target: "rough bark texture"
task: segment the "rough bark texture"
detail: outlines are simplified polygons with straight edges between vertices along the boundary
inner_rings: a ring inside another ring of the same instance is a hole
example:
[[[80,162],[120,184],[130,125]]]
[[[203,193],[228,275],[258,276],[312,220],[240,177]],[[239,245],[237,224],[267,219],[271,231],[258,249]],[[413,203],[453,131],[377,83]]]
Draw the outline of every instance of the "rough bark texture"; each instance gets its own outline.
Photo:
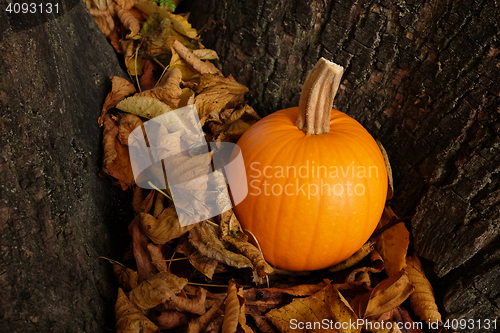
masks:
[[[98,259],[99,255],[112,256],[110,231],[116,222],[116,215],[111,216],[113,196],[110,181],[98,178],[102,155],[102,130],[96,124],[106,93],[110,91],[109,75],[125,75],[118,65],[115,54],[83,4],[77,0],[63,0],[59,2],[59,14],[6,14],[6,1],[0,1],[0,103],[2,111],[0,125],[0,331],[5,332],[104,332],[114,329],[113,306],[116,292],[110,267],[105,261]]]
[[[241,83],[249,86],[248,102],[262,115],[287,107],[298,105],[302,82],[319,57],[323,56],[345,67],[345,73],[334,106],[357,119],[377,138],[382,141],[391,159],[397,195],[390,203],[401,216],[415,214],[411,224],[414,248],[424,257],[435,264],[433,271],[438,301],[449,318],[493,319],[500,316],[500,239],[499,235],[500,167],[500,7],[497,1],[446,0],[368,1],[295,0],[291,1],[240,0],[189,0],[186,5],[192,13],[190,20],[200,28],[204,26],[203,38],[205,46],[216,49],[221,59],[220,65],[225,75],[231,74]],[[467,331],[485,332],[476,328]]]

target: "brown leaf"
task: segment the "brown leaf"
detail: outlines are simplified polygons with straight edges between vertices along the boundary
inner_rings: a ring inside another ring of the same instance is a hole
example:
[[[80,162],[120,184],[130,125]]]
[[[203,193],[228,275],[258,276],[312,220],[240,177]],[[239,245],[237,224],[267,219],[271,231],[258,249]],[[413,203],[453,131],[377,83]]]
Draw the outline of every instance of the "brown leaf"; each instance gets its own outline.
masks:
[[[245,299],[243,296],[243,288],[239,285],[233,280],[230,280],[225,303],[225,310],[224,319],[222,327],[222,333],[235,333],[239,325],[244,332],[254,332],[246,325],[245,306]]]
[[[209,323],[213,322],[215,318],[220,317],[223,312],[221,308],[222,301],[218,301],[212,305],[210,309],[203,315],[190,321],[187,333],[198,333],[206,329]]]
[[[181,239],[178,244],[176,251],[185,255],[193,267],[199,271],[209,279],[211,280],[217,266],[218,262],[217,260],[209,258],[205,256],[200,253],[191,245],[186,237]]]
[[[183,311],[201,315],[205,314],[205,303],[207,292],[204,288],[198,288],[196,292],[196,297],[193,299],[177,296],[172,299],[166,303],[166,308],[173,308],[179,311]]]
[[[103,171],[107,174],[115,178],[117,183],[121,185],[122,189],[125,190],[129,187],[135,184],[135,182],[129,156],[128,148],[120,143],[117,137],[119,130],[116,123],[109,115],[104,115],[104,122],[103,147],[104,150],[103,163]]]
[[[353,266],[360,262],[363,259],[373,251],[374,247],[374,242],[370,241],[369,241],[363,245],[359,250],[350,257],[344,261],[329,268],[330,273],[331,272],[336,272]]]
[[[156,201],[155,199],[153,215],[156,218],[163,212],[164,208],[164,203],[165,197],[162,193],[158,192],[156,196]]]
[[[398,274],[393,275],[379,283],[372,291],[363,296],[367,301],[366,310],[361,309],[360,317],[372,319],[377,319],[382,314],[398,306],[407,299],[414,290],[413,286],[409,280],[408,276],[405,270],[401,270]],[[361,302],[362,305],[365,302]]]
[[[163,244],[171,240],[181,236],[194,227],[194,224],[188,225],[184,227],[181,226],[179,220],[173,207],[166,208],[157,218],[155,218],[149,214],[140,213],[140,218],[142,227],[146,235],[156,244]]]
[[[212,134],[216,137],[216,141],[225,141],[236,142],[243,133],[260,119],[260,118],[253,108],[245,104],[244,106],[236,110],[232,109],[226,109],[218,114],[218,110],[213,110],[207,117],[206,121]]]
[[[140,30],[140,23],[137,19],[129,10],[125,9],[118,5],[115,5],[115,9],[118,16],[118,17],[126,29],[130,30],[131,32],[125,37],[130,38],[138,34]]]
[[[138,273],[138,280],[140,283],[144,280],[149,278],[155,274],[156,270],[149,255],[149,251],[147,249],[148,239],[141,230],[139,226],[136,222],[139,216],[136,217],[132,223],[133,251],[136,262]]]
[[[406,255],[409,242],[409,233],[404,224],[405,223],[399,223],[382,232],[382,233],[374,239],[376,243],[375,247],[384,260],[386,272],[389,276],[394,275],[401,271],[406,265]],[[390,223],[392,219],[396,219],[398,218],[394,213],[391,208],[387,206],[384,210],[382,217],[377,228],[379,229]]]
[[[156,267],[157,270],[161,272],[164,271],[168,271],[168,267],[161,251],[161,249],[153,244],[149,243],[147,246],[147,248],[150,254],[152,260],[152,264]]]
[[[124,9],[128,10],[132,8],[134,5],[134,1],[132,0],[114,0],[117,4],[118,5]]]
[[[326,330],[312,326],[313,322],[321,322],[326,319],[330,321],[343,323],[356,322],[358,318],[342,295],[331,285],[329,285],[317,293],[304,299],[296,299],[289,304],[279,309],[274,309],[268,312],[265,316],[282,332],[322,332]],[[309,322],[312,325],[299,330],[297,326],[292,325],[292,319],[295,323],[302,322],[306,323]],[[352,329],[340,329],[339,332],[361,332],[361,330],[356,328]]]
[[[255,315],[251,315],[257,327],[261,332],[266,333],[278,333],[278,331],[274,328],[270,324],[265,316]]]
[[[388,186],[387,197],[386,199],[388,200],[392,198],[394,194],[394,189],[393,182],[392,169],[389,160],[388,155],[385,149],[382,144],[379,140],[376,140],[377,145],[378,144],[379,148],[381,151],[384,158],[385,163],[388,177]]]
[[[154,307],[161,303],[165,302],[174,298],[184,287],[188,283],[187,279],[181,278],[169,272],[159,272],[159,273],[144,281],[130,292],[130,300],[142,310],[146,310]]]
[[[392,322],[394,327],[398,325],[403,327],[402,331],[397,328],[393,330],[370,330],[368,325],[365,325],[365,329],[373,333],[392,332],[415,333],[423,333],[414,323],[407,311],[403,307],[399,306],[392,310],[381,315],[378,321],[380,322],[384,321],[385,322]]]
[[[415,288],[414,292],[410,297],[411,306],[415,313],[422,321],[431,322],[438,322],[442,326],[442,320],[435,301],[434,294],[432,286],[426,277],[418,257],[415,255],[407,258],[407,268],[409,280],[411,281]]]
[[[181,90],[180,85],[182,78],[182,74],[179,68],[175,68],[170,70],[164,84],[156,87],[150,90],[146,90],[140,93],[135,94],[134,96],[145,96],[154,98],[168,104],[169,103],[176,107],[180,100],[180,96],[182,93],[182,88]]]
[[[120,113],[117,118],[119,131],[117,136],[121,144],[128,147],[128,140],[130,133],[138,127],[142,125],[142,121],[136,115],[125,113]]]
[[[124,289],[128,291],[134,289],[138,284],[138,276],[137,272],[117,262],[113,262],[113,271],[115,276],[118,281],[119,285]]]
[[[161,329],[170,329],[175,328],[188,323],[189,322],[189,318],[188,314],[182,312],[176,311],[165,311],[161,313],[161,315],[157,317],[157,322]]]
[[[172,45],[172,47],[178,54],[182,58],[198,72],[203,75],[204,74],[214,74],[221,75],[220,71],[206,63],[202,61],[198,58],[185,46],[177,40],[175,40]]]
[[[273,269],[266,261],[263,256],[262,252],[256,247],[250,243],[237,238],[233,236],[227,236],[222,239],[230,243],[234,246],[245,256],[250,259],[259,277],[263,277],[268,275],[272,273]]]
[[[110,12],[108,9],[102,10],[101,10],[94,8],[90,8],[89,11],[105,36],[107,37],[111,36],[111,35],[115,29],[114,21]]]
[[[213,112],[219,113],[226,108],[233,108],[238,104],[244,101],[243,95],[248,92],[248,88],[240,84],[231,76],[227,78],[210,74],[206,74],[201,77],[197,90],[198,94],[195,98],[195,103],[199,116],[201,124],[203,125],[209,114]]]
[[[127,297],[121,288],[119,288],[117,301],[115,307],[116,321],[117,319],[116,328],[116,333],[129,333],[140,332],[149,333],[158,332],[159,328],[144,315]]]
[[[156,80],[154,77],[154,69],[155,67],[152,61],[148,59],[148,60],[145,61],[143,74],[140,78],[139,83],[142,90],[143,91],[149,90],[154,88],[156,84]]]
[[[252,267],[252,264],[249,259],[239,254],[227,250],[216,235],[212,227],[205,222],[201,222],[194,225],[194,228],[189,233],[189,241],[200,253],[210,258],[215,259],[228,265],[238,268]]]

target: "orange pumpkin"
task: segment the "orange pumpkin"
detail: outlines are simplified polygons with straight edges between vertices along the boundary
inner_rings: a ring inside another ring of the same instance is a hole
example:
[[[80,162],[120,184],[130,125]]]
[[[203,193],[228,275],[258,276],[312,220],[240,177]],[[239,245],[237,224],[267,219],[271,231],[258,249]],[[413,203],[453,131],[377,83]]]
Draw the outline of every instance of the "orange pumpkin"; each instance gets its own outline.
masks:
[[[322,269],[345,260],[359,249],[368,239],[376,227],[383,211],[387,193],[388,181],[384,159],[376,142],[363,126],[347,115],[331,108],[344,69],[322,58],[307,77],[298,107],[278,111],[264,118],[245,132],[238,142],[245,164],[249,193],[242,202],[233,208],[241,224],[255,236],[267,261],[280,268],[297,271]]]

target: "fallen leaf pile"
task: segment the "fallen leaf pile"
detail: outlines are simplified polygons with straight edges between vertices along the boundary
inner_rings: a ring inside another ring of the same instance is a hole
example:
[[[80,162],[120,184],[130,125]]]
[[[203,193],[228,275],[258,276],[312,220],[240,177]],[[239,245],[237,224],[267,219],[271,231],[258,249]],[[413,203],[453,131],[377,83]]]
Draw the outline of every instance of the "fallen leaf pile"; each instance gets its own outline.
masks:
[[[244,94],[249,90],[230,76],[225,78],[210,60],[218,59],[215,51],[204,48],[186,16],[177,15],[149,0],[85,0],[88,9],[117,52],[123,55],[131,80],[111,76],[112,88],[105,101],[98,122],[104,129],[103,146],[104,150],[102,174],[109,177],[124,190],[132,190],[135,217],[127,226],[133,242],[121,262],[110,260],[120,287],[115,308],[117,332],[156,332],[170,330],[177,332],[313,332],[325,330],[344,332],[421,332],[413,323],[411,312],[417,315],[427,328],[428,322],[441,322],[431,287],[416,255],[408,256],[409,234],[402,220],[387,206],[373,237],[358,252],[344,262],[324,270],[312,272],[289,272],[269,265],[258,248],[249,239],[231,210],[199,223],[181,226],[182,216],[178,216],[169,192],[142,189],[135,184],[129,152],[129,145],[140,144],[130,138],[132,131],[151,119],[187,105],[195,105],[207,141],[221,141],[236,142],[243,132],[260,118],[245,102]],[[210,164],[211,154],[193,156],[171,155],[170,148],[190,147],[197,140],[186,135],[185,125],[181,121],[170,123],[158,138],[166,149],[158,153],[175,165],[181,176],[185,170],[199,170]],[[181,179],[200,189],[207,186],[203,176],[193,179]],[[229,202],[216,201],[222,208]]]

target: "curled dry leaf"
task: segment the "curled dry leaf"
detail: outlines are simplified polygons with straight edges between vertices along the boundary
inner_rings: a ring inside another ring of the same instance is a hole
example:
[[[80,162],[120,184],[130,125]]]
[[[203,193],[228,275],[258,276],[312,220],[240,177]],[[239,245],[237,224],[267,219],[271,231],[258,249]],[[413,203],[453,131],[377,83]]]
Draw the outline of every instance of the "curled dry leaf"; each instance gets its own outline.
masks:
[[[169,272],[159,272],[159,273],[144,281],[130,292],[130,300],[142,310],[146,310],[154,307],[161,303],[165,302],[174,298],[184,287],[188,283],[187,279],[179,277]]]
[[[385,163],[387,171],[388,179],[388,183],[387,200],[391,199],[393,197],[394,193],[392,170],[389,160],[388,155],[385,149],[382,144],[379,140],[375,140],[378,145],[381,151],[384,158]]]
[[[234,281],[234,280],[230,280],[228,289],[227,293],[227,297],[225,301],[225,307],[224,320],[222,326],[222,333],[232,333],[236,332],[239,325],[244,332],[254,332],[246,325],[245,306],[245,299],[243,296],[243,288]]]
[[[128,333],[141,332],[148,333],[159,332],[159,328],[144,315],[127,297],[121,288],[119,288],[117,301],[115,307],[116,321],[116,329],[117,333]]]
[[[136,94],[137,97],[142,96],[152,97],[165,103],[170,103],[176,107],[179,103],[182,92],[180,85],[182,78],[182,74],[180,69],[175,68],[169,71],[168,70],[168,75],[165,81],[164,85],[158,86],[150,90],[147,90]]]
[[[226,109],[219,113],[216,109],[207,115],[207,119],[206,121],[211,132],[216,137],[216,141],[227,141],[236,142],[243,133],[260,119],[260,118],[253,108],[245,104],[244,106],[238,109]]]
[[[154,98],[145,96],[133,96],[123,100],[116,105],[117,108],[125,112],[131,113],[144,118],[151,119],[168,112],[172,109],[164,103]]]
[[[282,332],[320,332],[312,327],[313,322],[320,322],[325,319],[335,322],[356,322],[358,318],[341,293],[330,284],[319,292],[309,297],[302,299],[296,299],[289,304],[279,309],[274,309],[268,312],[265,316]],[[301,330],[293,329],[290,323],[293,318],[299,322],[309,323],[311,326]],[[361,332],[361,330],[356,328],[352,329],[348,328],[340,332]]]
[[[194,55],[198,58],[202,60],[218,60],[219,58],[215,50],[208,49],[202,48],[204,49],[197,49],[192,51]]]
[[[176,311],[165,311],[161,313],[161,315],[157,317],[157,322],[161,329],[172,329],[177,327],[183,325],[187,324],[189,322],[189,318],[188,314],[182,312]]]
[[[205,74],[200,79],[200,83],[197,88],[198,95],[195,98],[195,104],[199,115],[200,121],[203,125],[211,112],[219,113],[226,108],[232,108],[239,104],[244,102],[244,93],[248,92],[248,88],[238,83],[231,75],[227,79],[221,76],[209,74]]]
[[[156,269],[153,264],[148,250],[147,251],[148,240],[140,228],[137,222],[138,222],[139,216],[137,215],[134,220],[131,224],[133,243],[133,252],[138,272],[138,279],[139,283],[148,278],[152,276],[156,273]]]
[[[190,333],[198,333],[205,330],[209,324],[209,323],[213,322],[215,318],[219,317],[223,312],[221,308],[223,301],[216,301],[211,307],[205,314],[201,316],[190,321],[187,332]]]
[[[189,241],[200,253],[210,258],[215,259],[230,266],[238,268],[252,267],[251,261],[246,257],[227,250],[217,236],[213,228],[205,222],[200,222],[202,223],[195,224],[194,228],[189,233]]]
[[[161,272],[164,271],[168,271],[168,267],[162,253],[160,248],[150,243],[150,244],[147,245],[147,248],[150,254],[152,260],[152,264],[156,267],[157,270]]]
[[[233,236],[227,236],[222,239],[230,243],[234,246],[245,256],[250,259],[259,277],[263,277],[272,273],[273,269],[266,261],[263,256],[262,252],[256,247],[250,243],[242,240]]]
[[[345,280],[345,283],[356,282],[354,281],[362,282],[358,276],[358,275],[362,275],[365,279],[366,285],[370,287],[371,285],[370,280],[366,280],[366,274],[371,273],[380,273],[384,268],[384,266],[382,262],[377,262],[374,266],[362,267],[355,269],[349,273]]]
[[[401,304],[410,296],[414,289],[405,270],[401,270],[398,274],[389,277],[381,282],[373,289],[368,293],[359,297],[357,302],[355,298],[352,302],[359,306],[353,306],[354,310],[359,309],[359,317],[377,320],[376,319],[382,314],[393,309]]]
[[[158,192],[157,192],[155,201],[154,206],[153,216],[156,218],[162,213],[164,209],[164,205],[165,197],[162,193]]]
[[[410,297],[411,306],[415,313],[422,320],[428,322],[438,322],[442,326],[442,320],[435,301],[434,294],[432,286],[426,277],[420,261],[416,255],[407,258],[407,266],[408,276],[410,280],[415,287],[415,291]]]
[[[255,315],[251,315],[257,327],[261,332],[266,333],[278,333],[278,331],[274,328],[272,327],[268,321],[265,316]]]
[[[372,252],[374,248],[374,247],[375,242],[369,241],[363,245],[359,250],[346,260],[345,261],[331,267],[329,269],[330,272],[335,272],[340,271],[349,267],[351,267],[358,263]]]
[[[163,244],[173,239],[180,237],[196,225],[193,224],[182,227],[177,216],[174,208],[172,207],[167,208],[156,218],[148,214],[141,213],[140,216],[141,225],[146,235],[156,244]]]
[[[185,46],[177,40],[175,40],[172,45],[172,47],[182,59],[184,59],[194,70],[203,75],[206,74],[212,74],[221,75],[220,71],[214,67],[211,63],[202,61],[197,57]]]
[[[404,333],[422,333],[422,330],[419,329],[418,326],[413,324],[413,321],[407,311],[403,307],[399,306],[392,310],[381,315],[377,322],[392,322],[393,326],[402,325]],[[391,330],[382,330],[370,329],[374,326],[373,324],[371,328],[369,325],[365,325],[365,329],[370,332],[375,333],[396,333],[403,332],[396,327]]]
[[[128,139],[131,132],[138,127],[142,125],[140,118],[135,115],[126,113],[127,114],[120,113],[117,120],[118,122],[118,136],[117,136],[119,140],[122,145],[127,146],[128,144]]]
[[[205,314],[205,303],[207,292],[204,288],[198,288],[196,292],[196,297],[193,299],[177,296],[171,300],[165,305],[169,308],[173,308],[179,311],[183,311],[201,315]]]
[[[130,30],[130,34],[129,34],[125,37],[130,38],[138,34],[140,30],[140,23],[134,15],[127,9],[125,9],[118,5],[115,5],[115,10],[118,16],[118,17],[126,29]]]
[[[90,8],[89,11],[90,13],[93,17],[103,33],[106,37],[110,37],[113,32],[115,29],[114,21],[110,12],[108,9],[102,10],[101,10],[94,8]]]
[[[134,5],[134,1],[132,0],[115,0],[117,4],[118,5],[122,8],[127,10],[131,9]]]
[[[124,289],[128,291],[134,289],[138,284],[138,276],[137,272],[117,262],[113,262],[113,270],[114,274],[117,279],[120,286]]]
[[[105,115],[104,120],[103,149],[104,149],[103,164],[103,171],[107,174],[115,178],[117,183],[121,185],[122,189],[125,190],[135,184],[133,173],[130,161],[129,153],[127,147],[122,145],[117,138],[119,129],[116,123],[109,115]]]
[[[189,243],[188,239],[183,237],[179,242],[176,251],[185,255],[188,259],[192,266],[199,271],[209,279],[211,280],[212,278],[218,263],[218,261],[214,259],[206,257],[200,253]]]
[[[404,224],[405,223],[399,223],[382,232],[382,233],[375,238],[376,243],[375,247],[384,260],[386,272],[389,276],[394,275],[401,271],[406,265],[406,255],[409,242],[409,233]],[[391,220],[399,218],[394,213],[391,208],[387,206],[384,210],[382,217],[377,228],[379,229],[391,222]]]

